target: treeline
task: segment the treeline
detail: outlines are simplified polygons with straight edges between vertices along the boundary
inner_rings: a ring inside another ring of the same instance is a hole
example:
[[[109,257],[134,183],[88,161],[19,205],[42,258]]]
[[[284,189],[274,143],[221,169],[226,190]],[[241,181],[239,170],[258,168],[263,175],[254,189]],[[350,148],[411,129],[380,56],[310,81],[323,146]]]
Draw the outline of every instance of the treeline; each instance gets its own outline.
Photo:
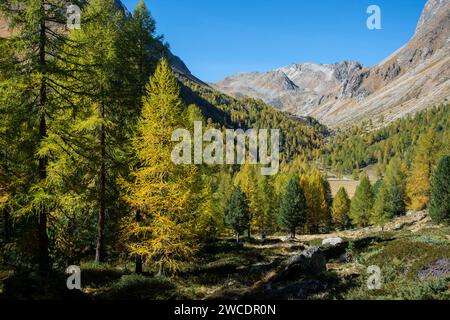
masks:
[[[228,189],[224,194],[225,205],[223,210],[225,226],[232,230],[237,238],[246,231],[248,236],[257,235],[261,238],[280,232],[288,231],[293,238],[296,233],[302,234],[327,232],[333,229],[332,214],[332,201],[331,188],[325,175],[321,174],[319,170],[309,166],[303,158],[299,157],[293,162],[283,167],[282,172],[273,177],[260,175],[259,167],[246,164],[235,174],[228,174]]]
[[[372,185],[368,177],[364,176],[361,181],[352,200],[350,206],[346,207],[348,211],[348,220],[353,226],[364,227],[371,225],[379,225],[383,226],[390,220],[395,217],[401,216],[406,214],[408,207],[415,210],[428,208],[432,220],[437,223],[450,223],[450,181],[447,179],[450,175],[450,157],[447,155],[440,158],[436,166],[432,167],[430,173],[426,171],[417,171],[408,175],[405,164],[401,162],[398,158],[393,158],[390,162],[383,178],[377,181],[375,185]],[[420,179],[415,181],[416,175],[420,175]],[[346,199],[345,203],[350,203]],[[335,200],[339,197],[339,193]]]
[[[322,150],[322,161],[323,165],[340,174],[351,174],[354,170],[358,170],[372,164],[377,164],[379,174],[382,174],[386,169],[391,159],[395,157],[400,157],[409,168],[414,161],[415,154],[421,139],[425,139],[425,137],[431,130],[435,135],[435,139],[441,142],[438,150],[432,151],[443,153],[448,152],[449,148],[450,134],[450,107],[448,103],[425,111],[419,112],[412,116],[400,119],[381,129],[373,130],[372,126],[370,122],[366,122],[334,137],[329,143],[325,144]],[[434,156],[439,158],[439,153]]]

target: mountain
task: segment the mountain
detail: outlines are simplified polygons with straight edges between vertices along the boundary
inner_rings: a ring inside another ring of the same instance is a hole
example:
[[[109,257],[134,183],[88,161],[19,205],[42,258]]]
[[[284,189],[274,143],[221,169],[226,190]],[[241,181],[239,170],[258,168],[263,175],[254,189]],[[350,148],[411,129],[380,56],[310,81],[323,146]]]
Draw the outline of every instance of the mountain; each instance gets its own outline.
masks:
[[[300,116],[311,116],[332,127],[348,127],[369,119],[381,125],[385,125],[408,114],[422,110],[432,105],[447,101],[450,95],[450,2],[446,0],[429,0],[424,9],[413,37],[405,46],[395,52],[386,59],[373,67],[365,67],[357,62],[349,61],[333,64],[317,64],[313,63],[295,64],[265,73],[249,73],[232,76],[214,84],[215,89],[234,96],[248,96],[261,99],[281,110],[288,111]]]
[[[307,115],[318,106],[324,102],[333,99],[338,95],[343,83],[349,81],[354,74],[364,68],[360,63],[351,61],[339,63],[323,65],[314,63],[296,64],[281,68],[277,70],[264,73],[244,73],[229,77],[214,85],[215,88],[223,92],[237,97],[248,96],[261,99],[267,103],[272,105],[280,110],[287,111],[300,116]]]

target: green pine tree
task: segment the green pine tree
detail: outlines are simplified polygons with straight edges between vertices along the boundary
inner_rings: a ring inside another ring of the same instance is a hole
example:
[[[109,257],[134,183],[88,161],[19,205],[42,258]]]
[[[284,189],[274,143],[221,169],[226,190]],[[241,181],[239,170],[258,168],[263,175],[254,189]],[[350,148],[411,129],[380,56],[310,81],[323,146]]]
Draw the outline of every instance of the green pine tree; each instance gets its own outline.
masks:
[[[296,232],[297,227],[304,227],[307,219],[307,204],[305,196],[303,191],[300,185],[299,179],[297,175],[293,175],[288,182],[283,193],[280,205],[279,214],[279,223],[281,227],[286,228],[290,231],[291,238],[295,238]]]
[[[224,217],[225,219],[225,225],[232,229],[235,233],[237,242],[239,242],[240,236],[243,232],[249,228],[250,220],[250,214],[245,195],[241,190],[238,185],[234,190],[225,209]]]
[[[373,188],[369,179],[367,176],[362,178],[360,183],[356,190],[355,194],[351,202],[351,206],[349,214],[352,224],[357,226],[364,227],[368,226],[374,202],[374,193]]]
[[[444,156],[439,162],[432,179],[430,213],[431,218],[437,223],[445,223],[450,224],[450,156]]]

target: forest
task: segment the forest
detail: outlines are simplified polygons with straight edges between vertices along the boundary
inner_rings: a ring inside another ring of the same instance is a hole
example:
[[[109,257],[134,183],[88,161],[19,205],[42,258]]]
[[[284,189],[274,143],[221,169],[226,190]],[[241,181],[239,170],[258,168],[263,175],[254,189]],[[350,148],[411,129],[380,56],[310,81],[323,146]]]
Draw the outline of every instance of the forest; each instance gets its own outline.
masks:
[[[0,38],[0,299],[57,299],[63,297],[94,299],[93,291],[102,299],[137,299],[205,298],[209,291],[204,288],[217,271],[215,286],[226,281],[226,271],[238,258],[227,254],[234,252],[252,266],[265,259],[254,247],[284,241],[296,245],[298,236],[315,236],[379,226],[384,233],[394,219],[406,217],[408,211],[429,210],[432,224],[447,226],[450,222],[450,167],[449,104],[443,104],[377,129],[366,123],[344,132],[333,132],[312,118],[300,118],[278,111],[261,101],[249,98],[232,98],[188,79],[171,68],[169,45],[156,32],[156,23],[142,0],[131,15],[127,15],[110,0],[79,1],[85,14],[81,29],[65,30],[64,0],[53,1],[49,7],[43,1],[23,0],[24,6],[17,8],[13,0],[0,3],[0,14],[9,17],[14,34],[9,38]],[[202,121],[205,127],[221,129],[275,128],[281,131],[281,170],[276,176],[262,176],[258,166],[247,163],[242,166],[175,165],[170,158],[173,147],[172,134],[178,127],[193,130],[193,121]],[[333,196],[328,177],[329,173],[354,175],[359,184],[352,200],[344,187]],[[75,293],[65,288],[66,267],[81,266],[83,281],[90,289]],[[376,165],[378,182],[372,183],[363,170],[369,165]],[[433,297],[448,298],[439,281]],[[278,251],[292,248],[260,248],[281,259]],[[437,250],[448,256],[449,243]],[[225,260],[225,266],[215,265],[214,259]],[[208,269],[200,272],[203,258]],[[197,292],[188,291],[194,281]],[[256,282],[259,275],[248,278]]]

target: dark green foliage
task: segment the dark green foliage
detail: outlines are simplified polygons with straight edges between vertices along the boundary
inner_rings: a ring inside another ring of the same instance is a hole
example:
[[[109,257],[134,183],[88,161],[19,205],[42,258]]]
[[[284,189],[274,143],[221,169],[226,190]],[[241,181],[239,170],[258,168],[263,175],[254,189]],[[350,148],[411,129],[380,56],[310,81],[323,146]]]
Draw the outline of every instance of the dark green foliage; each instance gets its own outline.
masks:
[[[279,212],[279,223],[281,227],[286,228],[290,231],[291,237],[295,237],[296,229],[297,228],[302,226],[306,223],[307,205],[306,199],[298,178],[297,175],[293,175],[286,186],[281,200]]]
[[[374,191],[372,186],[368,177],[363,177],[359,185],[356,190],[354,197],[351,202],[351,207],[349,215],[352,221],[353,225],[364,227],[368,225],[374,202]]]
[[[236,187],[233,192],[225,209],[224,216],[225,220],[225,224],[229,227],[235,232],[238,243],[239,241],[239,236],[246,230],[248,230],[250,221],[250,215],[249,210],[245,196],[245,194],[241,191],[240,187]]]
[[[433,177],[432,182],[431,196],[430,211],[430,215],[435,222],[440,223],[445,223],[450,224],[450,156],[444,156],[439,162]]]

